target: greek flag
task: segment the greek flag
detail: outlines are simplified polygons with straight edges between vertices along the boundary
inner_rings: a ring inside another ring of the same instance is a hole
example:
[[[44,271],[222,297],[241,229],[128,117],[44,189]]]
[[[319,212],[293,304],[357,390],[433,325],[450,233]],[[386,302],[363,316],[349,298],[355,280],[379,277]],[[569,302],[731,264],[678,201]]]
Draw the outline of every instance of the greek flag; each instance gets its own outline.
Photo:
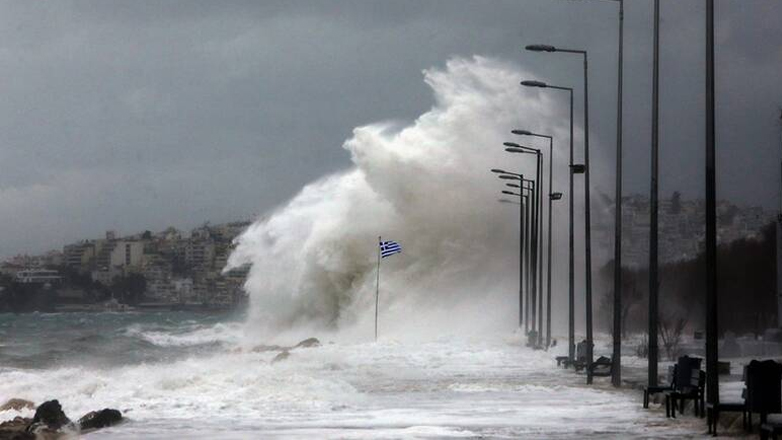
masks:
[[[401,253],[402,248],[397,242],[393,241],[381,241],[379,244],[380,247],[381,257],[385,258],[394,254]]]

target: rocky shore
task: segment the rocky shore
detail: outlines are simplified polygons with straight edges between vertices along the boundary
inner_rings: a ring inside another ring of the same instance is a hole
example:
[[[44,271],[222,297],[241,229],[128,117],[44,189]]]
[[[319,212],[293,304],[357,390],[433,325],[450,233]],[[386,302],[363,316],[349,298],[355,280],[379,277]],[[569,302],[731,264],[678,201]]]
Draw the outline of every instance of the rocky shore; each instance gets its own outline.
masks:
[[[0,406],[0,412],[11,410],[20,411],[26,409],[36,409],[35,413],[33,418],[16,417],[12,420],[0,423],[0,440],[51,440],[77,437],[81,433],[90,432],[120,423],[124,420],[120,411],[108,408],[87,413],[75,422],[71,421],[63,411],[60,403],[56,400],[45,401],[36,408],[34,403],[27,400],[12,398]]]

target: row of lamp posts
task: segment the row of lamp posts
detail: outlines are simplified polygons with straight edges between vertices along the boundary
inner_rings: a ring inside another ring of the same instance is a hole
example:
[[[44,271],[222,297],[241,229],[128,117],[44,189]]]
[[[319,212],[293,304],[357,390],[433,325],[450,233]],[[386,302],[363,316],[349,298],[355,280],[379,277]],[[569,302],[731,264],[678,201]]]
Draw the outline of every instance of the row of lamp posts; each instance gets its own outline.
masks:
[[[568,91],[570,100],[569,197],[569,214],[568,301],[569,308],[568,325],[568,356],[571,360],[575,358],[575,261],[574,238],[575,234],[574,211],[574,174],[584,174],[585,180],[585,231],[586,311],[586,338],[587,346],[586,361],[591,364],[593,357],[592,312],[591,246],[589,164],[588,101],[588,65],[587,52],[582,50],[556,48],[548,45],[530,45],[525,48],[530,51],[574,53],[583,55],[584,79],[584,123],[585,129],[584,164],[574,164],[573,131],[573,88],[549,84],[539,81],[522,81],[521,86],[543,88]],[[549,139],[549,182],[547,271],[547,324],[546,347],[551,343],[551,272],[552,268],[551,241],[552,228],[551,224],[552,201],[561,198],[561,194],[553,192],[551,185],[553,174],[553,136],[537,134],[524,130],[514,130],[513,134],[542,137]],[[523,152],[531,150],[536,152],[540,161],[540,151],[512,143],[505,143],[509,152]],[[588,384],[593,379],[588,375]]]
[[[716,239],[714,52],[714,0],[706,0],[706,257],[707,267],[706,290],[706,343],[707,395],[710,403],[718,403],[717,354]],[[590,214],[589,148],[588,59],[586,50],[566,49],[540,44],[526,46],[527,50],[538,52],[558,52],[582,55],[584,76],[584,164],[575,164],[573,142],[573,88],[548,84],[540,81],[521,81],[522,86],[569,91],[570,101],[569,197],[568,356],[572,361],[575,356],[574,312],[575,308],[574,263],[574,174],[584,174],[585,280],[587,363],[593,362],[591,239]],[[508,190],[503,193],[520,197],[520,321],[524,310],[529,315],[530,296],[532,309],[532,329],[535,327],[535,305],[538,297],[538,345],[542,345],[542,287],[538,295],[538,258],[542,259],[542,254],[538,253],[538,232],[543,229],[539,218],[542,202],[542,184],[538,184],[536,193],[534,184],[541,181],[541,151],[507,141],[505,150],[512,153],[533,153],[537,156],[536,179],[530,182],[532,190],[529,195],[524,194],[524,176],[502,170],[491,170],[502,178],[519,180],[519,194]],[[649,306],[649,338],[648,379],[649,385],[656,385],[658,356],[657,344],[658,302],[659,295],[657,242],[658,224],[657,210],[658,200],[659,82],[659,25],[660,9],[659,0],[654,0],[654,39],[650,205]],[[621,302],[622,172],[622,113],[624,0],[610,0],[619,4],[619,34],[618,57],[614,256],[612,382],[615,387],[621,385]],[[549,139],[548,232],[547,246],[546,347],[551,344],[551,240],[552,201],[561,198],[561,194],[552,192],[553,162],[553,137],[522,130],[512,130],[515,135],[540,137]],[[523,232],[530,226],[523,215],[532,203],[532,233],[528,236]],[[522,303],[524,292],[523,267],[532,279],[527,284],[526,309]],[[592,377],[587,374],[587,382],[591,383]]]

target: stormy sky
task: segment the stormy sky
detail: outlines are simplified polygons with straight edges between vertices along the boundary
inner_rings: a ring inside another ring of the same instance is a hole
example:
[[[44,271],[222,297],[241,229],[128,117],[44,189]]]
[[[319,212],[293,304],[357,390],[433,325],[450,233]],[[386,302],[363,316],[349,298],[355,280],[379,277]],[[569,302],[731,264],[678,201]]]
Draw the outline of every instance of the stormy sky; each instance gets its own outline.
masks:
[[[617,4],[609,1],[523,0],[495,1],[422,0],[401,1],[168,1],[9,1],[0,3],[0,244],[0,256],[57,248],[76,239],[101,236],[108,228],[127,233],[252,218],[286,201],[307,182],[350,165],[349,154],[340,147],[355,126],[382,120],[410,121],[433,105],[430,91],[422,80],[422,69],[441,66],[451,57],[481,55],[512,61],[544,81],[577,87],[576,102],[581,102],[581,64],[576,56],[524,52],[525,44],[542,43],[589,50],[591,138],[601,157],[613,158],[615,131]],[[765,0],[717,0],[718,195],[743,205],[777,206],[782,95],[782,2]],[[704,0],[662,0],[661,47],[661,195],[678,190],[690,199],[703,193]],[[648,193],[651,102],[652,0],[626,0],[625,39],[625,182],[627,193]],[[597,191],[612,196],[612,162],[594,170],[605,174]],[[540,121],[519,121],[519,127],[534,130]],[[577,105],[576,120],[580,125],[582,109]],[[567,115],[563,96],[561,114]]]

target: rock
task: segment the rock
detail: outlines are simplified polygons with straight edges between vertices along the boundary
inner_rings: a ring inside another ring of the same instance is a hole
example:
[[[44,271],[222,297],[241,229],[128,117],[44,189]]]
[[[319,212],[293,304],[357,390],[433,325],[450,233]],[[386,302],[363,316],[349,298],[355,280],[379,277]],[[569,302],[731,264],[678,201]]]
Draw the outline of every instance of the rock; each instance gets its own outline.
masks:
[[[0,440],[35,440],[35,434],[26,431],[26,429],[31,423],[33,419],[27,418],[17,417],[12,420],[0,423]]]
[[[284,348],[277,345],[258,345],[250,349],[250,352],[257,353],[261,352],[276,351],[280,350]]]
[[[81,430],[97,429],[115,425],[119,423],[123,420],[123,416],[119,410],[107,408],[99,411],[93,411],[85,415],[79,419],[78,424]]]
[[[283,360],[287,359],[290,355],[290,353],[288,350],[284,350],[277,355],[272,359],[271,363],[276,363]]]
[[[44,425],[50,429],[57,430],[71,423],[71,422],[62,410],[61,406],[57,400],[52,400],[43,403],[37,408],[32,423],[28,429],[34,425]]]
[[[292,348],[300,348],[317,347],[321,345],[320,341],[316,338],[312,337],[304,340],[300,342]]]
[[[11,398],[0,406],[0,411],[4,411],[11,410],[20,411],[24,409],[35,409],[35,405],[33,402],[23,399],[15,398]]]
[[[63,428],[56,430],[52,429],[41,423],[34,423],[28,426],[25,434],[29,435],[33,435],[35,440],[58,440],[75,438],[77,434],[72,425],[67,425],[70,429]],[[31,437],[22,437],[20,438],[25,440]]]

